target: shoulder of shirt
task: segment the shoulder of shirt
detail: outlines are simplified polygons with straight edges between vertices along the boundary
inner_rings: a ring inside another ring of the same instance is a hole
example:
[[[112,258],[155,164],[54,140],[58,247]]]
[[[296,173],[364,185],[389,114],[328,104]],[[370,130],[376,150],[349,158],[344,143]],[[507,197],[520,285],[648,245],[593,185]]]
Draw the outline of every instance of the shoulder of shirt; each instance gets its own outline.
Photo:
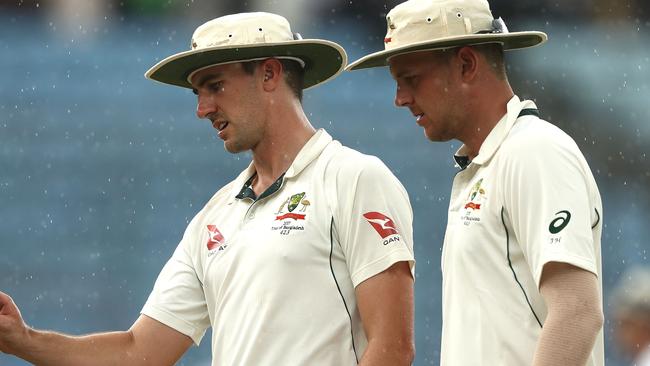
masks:
[[[236,181],[234,180],[224,186],[215,193],[202,208],[201,210],[197,212],[189,223],[186,229],[179,247],[183,246],[190,249],[191,251],[198,250],[199,247],[197,246],[199,242],[193,239],[197,229],[200,228],[196,225],[202,225],[206,216],[215,206],[227,204],[230,198],[234,198],[232,195],[233,188]]]
[[[333,173],[338,172],[346,174],[359,174],[362,172],[380,172],[382,171],[391,172],[382,161],[378,157],[362,153],[356,150],[337,143],[336,150],[330,155],[326,170]]]
[[[579,153],[579,149],[574,139],[558,127],[544,120],[532,116],[520,118],[510,131],[507,137],[501,146],[501,150],[511,156],[525,156],[526,154],[537,153],[543,154],[546,151],[557,149]]]
[[[234,198],[233,191],[235,183],[236,185],[236,180],[233,180],[221,188],[212,196],[201,210],[197,215],[197,216],[205,211],[209,211],[213,207],[220,204],[223,204]]]

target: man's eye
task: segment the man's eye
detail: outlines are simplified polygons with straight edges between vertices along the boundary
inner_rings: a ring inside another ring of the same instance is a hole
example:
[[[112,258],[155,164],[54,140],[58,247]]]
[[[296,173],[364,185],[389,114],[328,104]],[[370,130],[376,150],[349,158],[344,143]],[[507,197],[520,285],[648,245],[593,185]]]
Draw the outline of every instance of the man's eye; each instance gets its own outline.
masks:
[[[211,91],[218,92],[222,91],[223,87],[221,82],[216,82],[218,83],[212,83],[208,85],[208,87]]]

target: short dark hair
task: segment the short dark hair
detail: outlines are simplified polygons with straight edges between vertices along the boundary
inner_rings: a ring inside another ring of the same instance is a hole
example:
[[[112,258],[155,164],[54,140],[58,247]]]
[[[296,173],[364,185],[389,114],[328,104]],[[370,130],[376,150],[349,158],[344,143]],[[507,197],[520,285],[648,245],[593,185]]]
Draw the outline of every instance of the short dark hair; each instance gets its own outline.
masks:
[[[507,79],[505,64],[505,57],[504,52],[503,45],[499,43],[489,43],[485,44],[482,44],[471,46],[482,54],[490,65],[498,78],[502,80]]]
[[[285,81],[296,97],[302,103],[304,84],[304,76],[305,72],[304,69],[300,63],[294,60],[286,59],[278,59],[282,65],[285,77]],[[242,62],[243,70],[249,75],[254,74],[255,68],[263,61],[259,60],[250,61]]]
[[[493,70],[495,75],[501,80],[505,80],[507,79],[504,50],[502,44],[498,43],[485,43],[487,44],[466,45],[471,47],[482,55]],[[456,54],[458,50],[465,46],[460,46],[452,48],[437,50],[435,52],[446,60],[449,61],[451,56]]]

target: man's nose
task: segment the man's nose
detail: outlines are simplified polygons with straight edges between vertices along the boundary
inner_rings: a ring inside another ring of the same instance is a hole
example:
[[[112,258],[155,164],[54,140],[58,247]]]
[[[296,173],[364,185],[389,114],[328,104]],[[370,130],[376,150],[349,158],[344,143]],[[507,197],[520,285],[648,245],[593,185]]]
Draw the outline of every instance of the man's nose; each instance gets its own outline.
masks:
[[[208,117],[208,115],[217,111],[216,102],[215,104],[211,97],[207,96],[203,96],[199,94],[197,105],[196,113],[198,118],[203,119]]]
[[[412,104],[412,96],[403,89],[397,86],[396,91],[395,98],[394,102],[397,107],[405,107],[411,104]]]

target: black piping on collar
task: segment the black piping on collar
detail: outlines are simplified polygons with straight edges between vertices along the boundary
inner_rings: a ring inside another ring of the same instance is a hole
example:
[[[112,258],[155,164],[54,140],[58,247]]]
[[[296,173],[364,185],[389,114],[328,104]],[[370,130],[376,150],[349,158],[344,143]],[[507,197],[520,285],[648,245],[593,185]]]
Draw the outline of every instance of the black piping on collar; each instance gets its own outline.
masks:
[[[454,155],[454,159],[457,165],[463,170],[471,163],[471,161],[468,156],[458,156]],[[517,118],[524,116],[526,116],[531,115],[539,118],[539,113],[538,109],[534,108],[527,108],[521,110]]]
[[[264,198],[274,193],[281,187],[285,173],[284,173],[269,187],[258,197],[256,195],[252,187],[253,179],[257,176],[257,172],[249,178],[243,186],[239,193],[234,198],[240,199],[244,199],[248,198],[254,201]]]

